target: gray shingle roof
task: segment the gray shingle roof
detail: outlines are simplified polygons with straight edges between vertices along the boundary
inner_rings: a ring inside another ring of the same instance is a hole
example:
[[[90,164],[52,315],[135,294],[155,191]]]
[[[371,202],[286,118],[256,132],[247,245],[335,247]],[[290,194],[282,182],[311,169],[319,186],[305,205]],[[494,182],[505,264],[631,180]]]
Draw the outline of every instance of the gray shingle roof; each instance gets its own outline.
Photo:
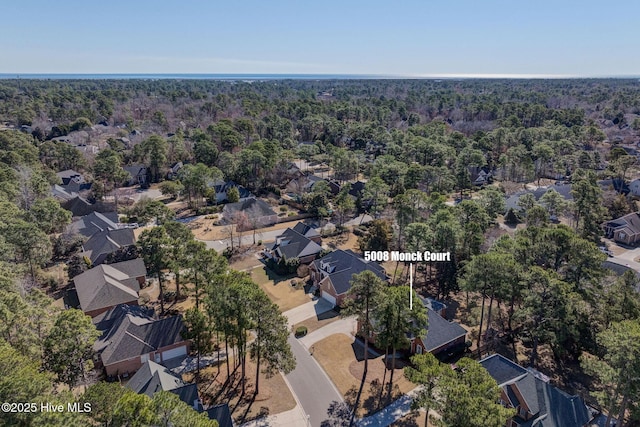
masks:
[[[273,248],[275,252],[286,259],[299,258],[320,253],[322,251],[322,247],[315,242],[309,239],[291,228],[287,228],[281,235],[276,238],[276,243]]]
[[[105,330],[94,346],[95,351],[101,351],[101,358],[105,366],[110,365],[119,361],[126,360],[174,344],[184,341],[182,334],[184,327],[181,316],[173,316],[158,320],[154,320],[140,313],[136,310],[129,311],[121,306],[116,306],[107,312],[116,312],[115,317],[108,313],[105,317],[113,317],[110,321],[111,325],[109,329]],[[105,325],[104,321],[96,323]]]
[[[427,308],[428,316],[428,323],[426,336],[422,337],[422,340],[425,346],[425,350],[429,352],[449,343],[462,336],[466,335],[467,331],[457,323],[448,321],[441,316],[436,312],[430,308]]]
[[[93,212],[84,216],[70,224],[69,229],[72,232],[78,233],[88,237],[90,237],[96,233],[102,231],[119,229],[119,223],[118,214],[115,212],[107,212],[103,213]]]
[[[524,375],[528,372],[525,368],[498,354],[494,354],[484,359],[479,362],[497,382],[499,386],[511,381]]]
[[[238,212],[244,212],[250,218],[258,219],[267,216],[277,215],[272,209],[269,204],[260,199],[253,197],[251,197],[236,203],[230,203],[224,206],[223,213],[228,216]]]
[[[141,258],[111,265],[100,265],[73,278],[81,309],[86,312],[125,303],[137,301],[140,288],[136,277],[145,276],[147,271]]]
[[[84,182],[84,179],[82,175],[78,172],[74,170],[64,170],[66,171],[57,172],[56,175],[61,178],[62,182],[63,185],[67,185],[71,182],[82,183]]]
[[[631,234],[636,234],[640,233],[640,212],[634,212],[610,221],[606,223],[606,225],[615,229],[622,228],[628,228]]]
[[[165,367],[150,360],[143,364],[141,368],[131,377],[126,386],[128,388],[139,394],[144,394],[152,398],[155,393],[162,391],[171,391],[186,385],[182,380],[174,375]],[[190,405],[194,402],[188,402]]]
[[[83,244],[84,255],[88,257],[94,265],[102,263],[106,257],[108,255],[124,247],[134,245],[135,243],[135,238],[133,230],[128,228],[123,229],[108,230],[95,233],[88,241]]]
[[[293,230],[308,238],[315,237],[319,236],[320,235],[318,231],[316,229],[309,225],[302,222],[298,222],[293,228]]]
[[[572,396],[557,388],[540,378],[532,372],[520,366],[498,354],[494,354],[480,361],[481,364],[506,392],[514,408],[524,402],[534,416],[529,420],[525,421],[516,416],[519,426],[526,427],[582,427],[590,421],[591,416],[587,407],[582,399],[578,396]],[[520,401],[520,395],[525,402]]]
[[[358,274],[366,270],[371,271],[384,280],[389,280],[383,267],[374,262],[366,261],[361,257],[350,250],[337,250],[319,259],[314,261],[313,264],[317,270],[321,272],[323,278],[328,276],[338,295],[346,293],[351,287],[351,280],[353,275]]]
[[[547,191],[554,190],[562,196],[564,200],[569,201],[573,200],[573,197],[571,193],[572,185],[570,184],[564,184],[562,185],[552,185],[548,187],[541,187],[535,190],[520,191],[508,197],[505,201],[506,211],[510,209],[518,210],[519,208],[517,204],[518,201],[521,196],[528,193],[533,194],[535,199],[539,200]]]
[[[206,410],[208,415],[209,419],[214,419],[218,421],[219,427],[233,427],[234,425],[233,421],[231,417],[229,406],[225,403],[210,408]]]

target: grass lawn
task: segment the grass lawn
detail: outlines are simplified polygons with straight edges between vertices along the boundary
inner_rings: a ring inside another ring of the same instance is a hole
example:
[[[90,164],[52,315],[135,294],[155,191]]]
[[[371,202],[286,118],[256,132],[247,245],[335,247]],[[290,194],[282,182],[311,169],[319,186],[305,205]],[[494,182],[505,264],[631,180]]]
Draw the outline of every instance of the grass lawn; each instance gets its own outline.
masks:
[[[260,374],[259,394],[254,395],[256,366],[251,360],[247,359],[246,366],[247,374],[245,395],[241,394],[242,388],[240,378],[240,368],[234,373],[232,367],[230,381],[227,381],[226,368],[225,364],[220,365],[220,372],[217,367],[209,367],[201,370],[201,378],[198,384],[200,395],[205,404],[229,403],[231,414],[237,425],[263,416],[277,414],[294,408],[296,403],[283,378],[279,373],[268,379],[264,374]],[[193,380],[193,375],[185,375],[184,379],[188,381]]]
[[[290,284],[291,280],[295,277],[286,277],[278,276],[274,273],[266,268],[257,268],[250,271],[251,277],[267,294],[273,302],[277,304],[281,312],[284,312],[305,303],[310,301],[309,295],[305,293],[304,289],[298,289]],[[295,278],[298,282],[304,279]]]
[[[425,415],[424,411],[414,412],[413,411],[391,424],[392,427],[425,427]],[[432,421],[428,424],[433,427]]]
[[[341,334],[334,334],[314,344],[314,356],[329,376],[349,404],[354,404],[364,368],[363,347],[357,342],[352,342],[351,338]],[[382,356],[374,358],[370,355],[368,374],[361,398],[358,416],[366,416],[374,413],[381,409],[389,403],[387,399],[388,389],[387,384],[390,378],[391,371],[385,369]],[[395,400],[403,394],[417,387],[404,377],[402,369],[403,365],[400,360],[396,360],[396,369],[394,373],[394,382],[391,400]]]

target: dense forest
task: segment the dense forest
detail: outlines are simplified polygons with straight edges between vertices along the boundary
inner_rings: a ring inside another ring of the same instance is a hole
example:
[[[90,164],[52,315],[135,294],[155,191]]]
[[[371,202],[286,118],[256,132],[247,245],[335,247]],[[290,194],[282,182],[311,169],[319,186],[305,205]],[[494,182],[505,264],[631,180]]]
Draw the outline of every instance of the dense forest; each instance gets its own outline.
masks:
[[[607,257],[602,252],[603,222],[637,210],[634,198],[598,183],[604,180],[625,181],[640,177],[635,150],[640,142],[640,81],[631,79],[555,80],[284,80],[253,81],[173,80],[38,80],[0,79],[0,359],[0,398],[8,388],[24,390],[18,397],[42,396],[63,399],[52,384],[64,382],[64,366],[72,366],[75,379],[90,369],[90,349],[75,346],[73,364],[64,358],[71,352],[59,343],[90,341],[93,331],[84,318],[51,308],[49,299],[55,285],[41,270],[75,254],[78,243],[63,232],[72,217],[50,194],[51,186],[60,182],[54,173],[75,168],[92,181],[91,200],[104,198],[125,181],[124,166],[139,162],[149,165],[149,179],[167,196],[186,198],[193,213],[203,213],[201,204],[214,204],[206,183],[222,179],[235,181],[259,196],[281,195],[292,178],[292,161],[324,166],[335,183],[367,182],[362,195],[353,203],[344,190],[333,194],[323,185],[300,196],[305,210],[324,220],[332,216],[339,226],[354,211],[367,211],[375,220],[357,230],[361,250],[421,250],[426,247],[451,252],[453,262],[425,266],[415,274],[422,291],[442,299],[461,297],[469,308],[468,321],[480,327],[473,339],[479,350],[501,340],[526,357],[528,365],[552,372],[573,391],[591,395],[594,404],[628,423],[640,421],[640,300],[637,275],[630,271],[618,277],[602,266]],[[517,208],[506,210],[505,197],[541,181],[571,183],[571,202],[549,191],[542,198],[520,197]],[[135,218],[159,218],[158,205],[120,206],[120,212]],[[492,174],[494,184],[478,186],[473,183],[479,170]],[[41,415],[40,426],[73,422],[63,414],[55,421]],[[393,284],[405,285],[407,271],[396,265]],[[167,179],[172,164],[184,162],[176,181]],[[161,397],[148,407],[160,411],[165,403]],[[550,353],[551,367],[540,362],[543,351]],[[112,398],[105,413],[123,402]],[[79,399],[93,399],[90,388]],[[509,233],[498,225],[515,224]],[[67,339],[70,328],[78,333]]]

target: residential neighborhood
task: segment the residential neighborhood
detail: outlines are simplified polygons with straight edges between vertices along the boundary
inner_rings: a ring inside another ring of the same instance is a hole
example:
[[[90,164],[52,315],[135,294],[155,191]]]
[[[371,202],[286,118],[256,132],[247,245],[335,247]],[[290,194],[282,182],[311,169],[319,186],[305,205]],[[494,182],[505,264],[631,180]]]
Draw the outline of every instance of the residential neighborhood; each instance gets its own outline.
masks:
[[[4,399],[36,397],[54,402],[87,403],[96,411],[75,416],[77,425],[140,426],[289,426],[604,427],[637,425],[639,421],[640,333],[640,212],[638,151],[640,114],[630,107],[613,115],[614,100],[604,97],[601,104],[565,100],[569,108],[549,106],[564,89],[561,82],[526,80],[517,83],[391,80],[323,81],[251,82],[167,81],[123,80],[125,104],[113,97],[113,112],[93,104],[91,117],[31,119],[29,132],[8,112],[0,139],[0,325],[0,394]],[[586,93],[599,94],[601,84],[617,94],[640,92],[635,81],[571,80]],[[33,418],[16,412],[0,425],[62,425],[42,415]],[[487,87],[503,103],[480,106],[502,114],[494,117],[478,106],[477,92]],[[443,93],[464,107],[433,104]],[[22,93],[16,82],[0,80],[0,87]],[[538,91],[550,104],[524,102]],[[85,97],[90,91],[81,80],[71,85]],[[113,82],[96,82],[106,94]],[[52,82],[41,83],[53,93],[60,91]]]

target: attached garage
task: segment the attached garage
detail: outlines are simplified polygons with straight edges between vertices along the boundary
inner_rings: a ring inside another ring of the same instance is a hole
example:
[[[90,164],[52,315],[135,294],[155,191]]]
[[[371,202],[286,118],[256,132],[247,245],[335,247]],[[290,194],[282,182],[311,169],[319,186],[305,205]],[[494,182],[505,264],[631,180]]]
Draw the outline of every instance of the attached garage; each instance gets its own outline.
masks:
[[[332,306],[335,306],[337,301],[335,297],[329,293],[323,290],[321,294],[321,297],[332,304]]]
[[[162,360],[164,361],[172,359],[179,357],[183,357],[187,355],[187,347],[188,346],[184,345],[179,347],[168,350],[162,352]]]

